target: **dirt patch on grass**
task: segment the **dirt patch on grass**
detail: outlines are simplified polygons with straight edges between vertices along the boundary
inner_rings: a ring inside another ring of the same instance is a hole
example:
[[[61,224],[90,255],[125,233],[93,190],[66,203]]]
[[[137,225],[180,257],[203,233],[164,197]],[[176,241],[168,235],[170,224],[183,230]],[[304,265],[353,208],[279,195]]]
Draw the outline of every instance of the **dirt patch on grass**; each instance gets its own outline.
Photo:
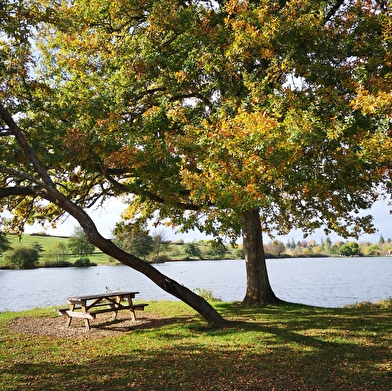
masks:
[[[94,320],[90,320],[91,329],[86,331],[84,321],[80,319],[73,319],[69,328],[66,324],[66,318],[62,316],[54,317],[20,317],[13,320],[9,327],[13,331],[27,334],[45,336],[59,338],[99,338],[118,335],[121,333],[131,332],[138,329],[146,329],[154,327],[159,327],[174,322],[174,319],[162,318],[152,313],[143,313],[138,316],[136,321],[131,320],[129,314],[119,312],[116,320],[112,321],[112,314],[101,314]]]

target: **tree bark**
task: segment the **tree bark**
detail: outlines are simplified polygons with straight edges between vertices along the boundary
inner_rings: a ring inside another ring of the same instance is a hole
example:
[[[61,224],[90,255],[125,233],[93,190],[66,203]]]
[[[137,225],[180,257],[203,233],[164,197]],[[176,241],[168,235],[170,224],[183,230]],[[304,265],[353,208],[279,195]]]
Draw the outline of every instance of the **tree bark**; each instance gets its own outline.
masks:
[[[270,285],[266,264],[265,255],[263,247],[261,223],[258,209],[254,209],[243,214],[243,224],[242,228],[243,238],[243,246],[245,254],[246,269],[247,275],[247,285],[246,294],[242,302],[243,305],[248,306],[257,304],[263,306],[270,304],[276,304],[282,302],[274,293]]]

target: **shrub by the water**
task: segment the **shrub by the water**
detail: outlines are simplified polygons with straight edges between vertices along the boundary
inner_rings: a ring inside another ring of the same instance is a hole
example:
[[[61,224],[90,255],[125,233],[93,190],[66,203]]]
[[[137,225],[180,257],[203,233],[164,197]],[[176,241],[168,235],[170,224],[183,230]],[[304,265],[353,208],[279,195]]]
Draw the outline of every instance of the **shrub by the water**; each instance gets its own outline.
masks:
[[[6,264],[12,268],[19,269],[31,269],[36,267],[38,262],[39,257],[39,253],[37,249],[32,247],[21,246],[17,246],[11,250],[5,252],[4,257]]]
[[[90,259],[86,257],[83,257],[74,262],[73,266],[77,267],[81,267],[98,266],[94,263],[91,263]]]

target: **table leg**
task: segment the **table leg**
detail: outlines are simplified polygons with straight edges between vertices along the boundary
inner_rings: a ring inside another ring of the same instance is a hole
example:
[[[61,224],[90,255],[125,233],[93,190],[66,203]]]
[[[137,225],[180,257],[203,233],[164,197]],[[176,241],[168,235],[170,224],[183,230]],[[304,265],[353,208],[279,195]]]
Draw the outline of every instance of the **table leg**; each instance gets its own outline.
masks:
[[[136,317],[135,312],[133,308],[130,308],[131,318],[131,319],[134,323],[136,321]],[[131,306],[133,305],[133,301],[131,295],[127,295],[126,297],[128,302],[128,305]]]
[[[85,324],[86,330],[90,330],[91,326],[90,328],[90,323],[88,318],[84,318],[84,322]],[[86,302],[84,302],[80,305],[82,306],[82,311],[83,313],[87,313],[88,312],[86,308]]]
[[[86,330],[90,330],[91,329],[89,319],[85,318],[84,317],[84,321]]]
[[[113,311],[112,319],[113,321],[116,320],[118,312],[118,311],[113,310],[115,311]],[[121,302],[121,296],[117,296],[119,297],[116,297],[115,302],[118,304],[122,303]],[[119,305],[114,304],[110,304],[110,307],[114,309]]]
[[[68,318],[66,322],[66,325],[69,327],[71,325],[72,317],[70,316],[68,316]],[[75,304],[70,304],[70,310],[71,312],[74,311],[75,307]]]

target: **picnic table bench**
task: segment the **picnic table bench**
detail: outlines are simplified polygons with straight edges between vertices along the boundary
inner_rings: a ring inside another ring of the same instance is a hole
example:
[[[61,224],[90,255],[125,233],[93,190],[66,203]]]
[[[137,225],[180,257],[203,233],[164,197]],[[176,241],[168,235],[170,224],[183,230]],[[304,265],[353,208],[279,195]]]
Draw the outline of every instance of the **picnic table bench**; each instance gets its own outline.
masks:
[[[68,321],[66,323],[69,327],[73,318],[84,319],[86,329],[90,331],[90,320],[95,319],[97,314],[109,312],[113,312],[113,320],[116,319],[118,311],[123,310],[129,310],[130,312],[132,321],[136,321],[135,310],[143,310],[148,304],[140,303],[134,304],[133,300],[138,292],[111,292],[107,293],[89,295],[68,297],[67,300],[69,308],[58,309],[59,315],[66,316]]]

